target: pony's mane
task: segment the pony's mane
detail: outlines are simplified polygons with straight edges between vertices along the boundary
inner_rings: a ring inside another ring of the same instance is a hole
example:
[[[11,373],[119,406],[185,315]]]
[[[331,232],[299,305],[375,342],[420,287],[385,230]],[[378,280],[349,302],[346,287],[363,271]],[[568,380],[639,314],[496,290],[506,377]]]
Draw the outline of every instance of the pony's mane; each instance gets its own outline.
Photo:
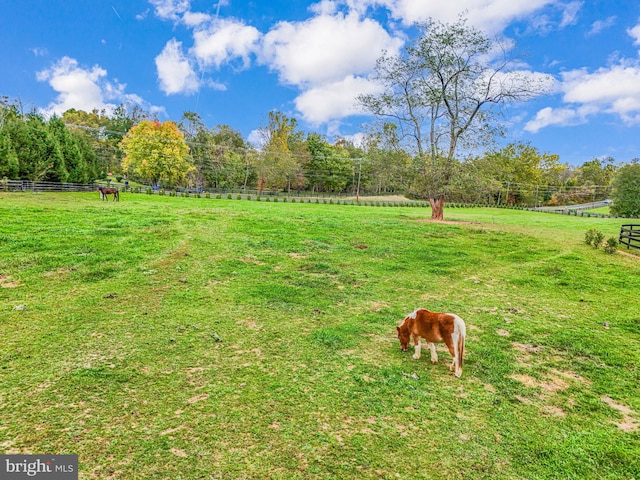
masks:
[[[402,327],[405,325],[406,321],[410,318],[414,320],[417,318],[417,312],[421,309],[419,308],[406,315],[405,319],[403,320],[399,326]]]

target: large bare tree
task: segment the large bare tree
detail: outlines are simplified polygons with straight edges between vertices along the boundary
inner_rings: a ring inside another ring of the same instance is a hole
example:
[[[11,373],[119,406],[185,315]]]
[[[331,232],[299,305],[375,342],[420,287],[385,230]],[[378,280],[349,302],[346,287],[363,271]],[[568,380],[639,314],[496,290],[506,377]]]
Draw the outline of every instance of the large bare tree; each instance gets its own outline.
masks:
[[[467,24],[466,18],[460,17],[456,23],[448,24],[433,20],[416,25],[419,35],[397,55],[383,54],[376,63],[374,78],[385,89],[379,94],[359,95],[356,100],[368,111],[380,118],[397,124],[402,137],[421,163],[420,191],[429,199],[432,209],[432,220],[443,220],[444,201],[453,182],[458,150],[462,147],[473,150],[486,142],[501,130],[496,118],[499,106],[510,103],[524,101],[544,93],[552,82],[552,77],[521,69],[523,63],[513,56],[513,44],[489,37],[483,32]]]

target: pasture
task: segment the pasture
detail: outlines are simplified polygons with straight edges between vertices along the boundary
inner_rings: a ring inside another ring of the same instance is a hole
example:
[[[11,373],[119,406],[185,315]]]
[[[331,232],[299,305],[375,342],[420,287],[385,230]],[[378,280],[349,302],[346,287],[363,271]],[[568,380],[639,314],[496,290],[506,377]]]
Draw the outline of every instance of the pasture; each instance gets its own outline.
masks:
[[[349,478],[510,479],[639,479],[640,469],[640,258],[619,253],[611,256],[584,244],[584,231],[595,228],[616,237],[622,220],[574,217],[498,209],[445,209],[446,223],[432,223],[425,208],[370,207],[165,197],[123,194],[120,202],[101,202],[96,192],[72,194],[0,194],[0,453],[79,454],[80,479],[345,479]],[[438,365],[431,365],[428,354],[417,361],[400,349],[395,326],[416,307],[456,313],[467,322],[467,339],[462,379],[449,373],[450,355],[440,344]]]

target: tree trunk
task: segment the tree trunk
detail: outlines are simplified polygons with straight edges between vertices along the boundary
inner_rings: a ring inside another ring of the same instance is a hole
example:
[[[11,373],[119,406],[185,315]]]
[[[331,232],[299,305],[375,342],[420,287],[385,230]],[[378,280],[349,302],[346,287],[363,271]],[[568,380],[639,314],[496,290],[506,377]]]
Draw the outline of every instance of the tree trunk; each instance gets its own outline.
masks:
[[[439,197],[437,198],[429,198],[429,202],[431,206],[432,212],[431,220],[442,221],[444,218],[443,214],[444,204],[444,197]]]

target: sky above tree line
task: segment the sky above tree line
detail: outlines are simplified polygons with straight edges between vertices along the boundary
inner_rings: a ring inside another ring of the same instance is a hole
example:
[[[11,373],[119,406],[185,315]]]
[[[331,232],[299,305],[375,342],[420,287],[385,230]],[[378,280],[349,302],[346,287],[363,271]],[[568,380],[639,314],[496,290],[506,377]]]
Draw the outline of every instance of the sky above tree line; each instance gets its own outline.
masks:
[[[414,34],[413,24],[430,18],[452,23],[463,13],[472,25],[513,44],[520,55],[519,71],[547,78],[549,92],[528,102],[503,109],[507,135],[504,142],[529,142],[541,151],[559,154],[562,162],[577,165],[593,158],[610,156],[623,163],[640,156],[640,2],[633,0],[449,0],[445,2],[425,0],[218,1],[178,0],[85,1],[0,0],[0,65],[0,94],[21,101],[26,111],[34,108],[45,115],[60,114],[69,108],[110,111],[121,103],[138,105],[163,120],[179,120],[185,110],[199,113],[207,125],[228,124],[250,141],[258,142],[257,129],[266,125],[268,111],[277,110],[297,119],[302,130],[320,132],[329,138],[346,137],[357,141],[372,118],[362,113],[355,102],[356,94],[380,92],[371,76],[375,62],[382,52],[398,53]]]

